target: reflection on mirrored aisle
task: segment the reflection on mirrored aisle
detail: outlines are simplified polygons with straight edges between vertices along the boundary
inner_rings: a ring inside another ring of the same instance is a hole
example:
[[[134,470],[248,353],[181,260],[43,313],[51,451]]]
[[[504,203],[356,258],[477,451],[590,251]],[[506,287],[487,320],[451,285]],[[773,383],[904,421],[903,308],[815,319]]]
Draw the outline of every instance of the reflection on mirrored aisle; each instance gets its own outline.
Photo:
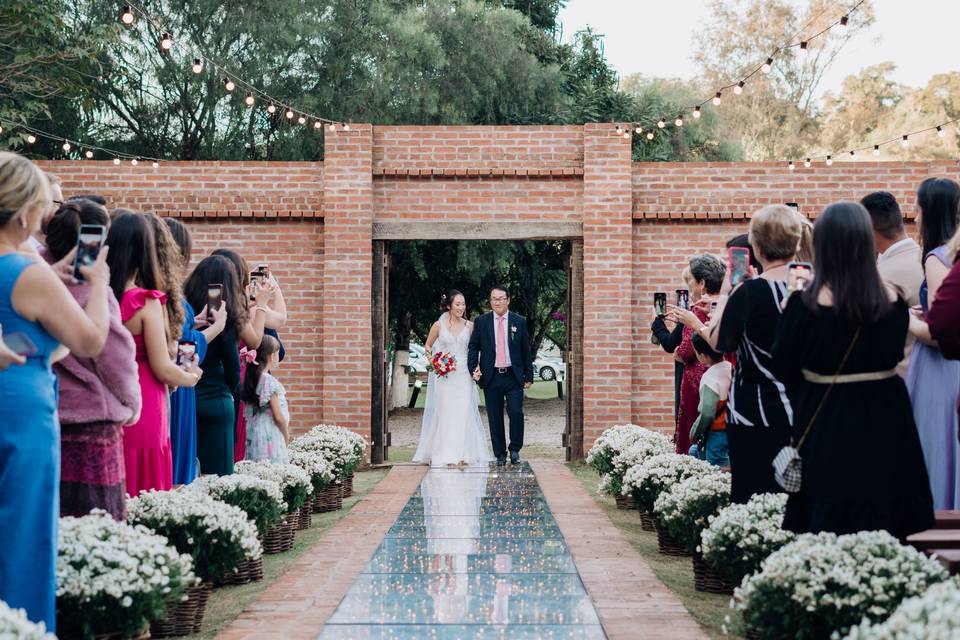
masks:
[[[583,586],[566,545],[529,466],[525,463],[514,467],[471,467],[463,469],[430,469],[362,573],[346,595],[320,635],[321,640],[451,639],[590,640],[605,638],[596,611]]]

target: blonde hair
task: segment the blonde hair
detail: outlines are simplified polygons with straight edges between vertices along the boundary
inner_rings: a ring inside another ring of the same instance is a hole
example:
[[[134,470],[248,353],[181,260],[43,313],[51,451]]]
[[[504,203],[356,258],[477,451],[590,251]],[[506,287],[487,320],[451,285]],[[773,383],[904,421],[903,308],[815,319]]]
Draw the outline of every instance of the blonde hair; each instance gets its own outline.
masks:
[[[12,152],[0,152],[0,227],[5,227],[13,221],[38,212],[43,212],[52,207],[52,197],[48,181],[41,170],[32,162],[24,157]]]
[[[785,205],[771,205],[761,209],[752,216],[749,227],[749,242],[756,252],[761,252],[767,260],[781,260],[794,257],[797,253],[803,234],[802,224],[793,209]]]
[[[144,213],[153,228],[156,245],[157,261],[164,284],[164,292],[167,296],[166,309],[167,335],[170,340],[177,340],[181,337],[185,316],[182,304],[182,256],[173,236],[163,219],[153,213]]]
[[[813,224],[806,218],[800,214],[795,214],[800,222],[801,228],[801,237],[797,248],[796,255],[797,261],[814,263],[813,238]]]

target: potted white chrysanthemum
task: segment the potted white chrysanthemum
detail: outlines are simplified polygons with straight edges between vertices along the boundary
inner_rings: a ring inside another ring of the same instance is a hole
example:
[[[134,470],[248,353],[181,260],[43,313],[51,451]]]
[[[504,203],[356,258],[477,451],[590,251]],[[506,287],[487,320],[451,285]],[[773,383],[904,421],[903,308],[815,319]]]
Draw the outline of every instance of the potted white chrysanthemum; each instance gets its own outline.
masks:
[[[605,475],[601,483],[601,491],[613,495],[621,508],[625,504],[632,508],[636,506],[640,514],[642,527],[646,530],[653,531],[655,523],[651,510],[638,508],[631,494],[623,492],[623,480],[628,469],[641,464],[654,456],[669,454],[675,455],[674,450],[674,445],[670,438],[658,433],[644,429],[639,437],[613,458],[611,471]]]
[[[845,640],[911,640],[952,639],[960,637],[960,588],[955,578],[930,587],[924,594],[905,599],[897,608],[891,616],[882,622],[874,623],[866,620],[851,629]]]
[[[150,622],[160,619],[169,605],[180,601],[185,592],[197,583],[190,554],[182,554],[169,544],[167,539],[144,527],[115,521],[107,512],[95,511],[89,515],[81,517],[65,517],[60,519],[57,570],[57,625],[61,638],[90,638],[115,633],[128,638],[146,632]]]
[[[891,615],[904,599],[922,594],[931,586],[949,578],[946,569],[914,548],[902,545],[887,532],[872,531],[839,536],[830,533],[804,534],[771,555],[762,563],[760,572],[746,577],[734,593],[734,606],[741,612],[748,632],[760,638],[808,640],[843,636],[857,623],[881,621]]]
[[[299,467],[310,475],[313,488],[313,513],[320,513],[339,510],[342,506],[343,494],[343,484],[337,478],[337,470],[333,463],[327,459],[328,453],[321,449],[296,449],[291,447],[289,451],[290,463]]]
[[[343,497],[350,497],[353,493],[354,472],[363,462],[366,449],[366,440],[361,436],[342,426],[321,424],[314,427],[306,434],[294,440],[291,444],[291,449],[304,450],[323,451],[328,462],[335,467],[337,479],[343,483]]]
[[[4,601],[0,600],[0,638],[12,640],[57,640],[56,636],[47,632],[44,623],[34,623],[28,620],[26,613],[23,609],[14,609],[8,606]]]
[[[189,600],[167,609],[164,619],[151,624],[151,632],[158,636],[183,635],[199,631],[212,582],[236,570],[244,561],[259,559],[262,553],[256,526],[241,509],[215,499],[201,491],[147,491],[127,501],[127,521],[133,524],[140,524],[165,537],[181,553],[189,554],[193,560],[195,574],[203,581],[188,592]]]
[[[265,461],[241,461],[235,464],[235,473],[254,476],[278,483],[283,493],[283,499],[287,506],[287,514],[296,515],[297,530],[309,529],[312,513],[311,496],[314,490],[310,475],[300,467],[290,463],[278,463]]]
[[[620,509],[628,509],[634,506],[627,496],[621,492],[624,472],[633,464],[638,464],[645,458],[658,453],[667,453],[673,451],[674,447],[668,437],[651,430],[631,424],[615,426],[604,431],[590,449],[586,461],[601,477],[599,491],[613,497]],[[633,445],[642,441],[643,446],[635,448],[630,458],[616,459]]]
[[[730,504],[708,519],[708,525],[700,534],[700,551],[707,566],[722,575],[726,580],[729,594],[748,575],[758,571],[762,562],[772,553],[795,539],[797,535],[782,528],[788,494],[755,494],[746,504]]]
[[[227,476],[212,475],[202,476],[188,486],[187,490],[204,492],[215,499],[239,508],[244,511],[249,519],[255,523],[265,554],[274,554],[289,550],[293,544],[295,525],[286,515],[287,507],[279,483],[252,475],[235,474]]]

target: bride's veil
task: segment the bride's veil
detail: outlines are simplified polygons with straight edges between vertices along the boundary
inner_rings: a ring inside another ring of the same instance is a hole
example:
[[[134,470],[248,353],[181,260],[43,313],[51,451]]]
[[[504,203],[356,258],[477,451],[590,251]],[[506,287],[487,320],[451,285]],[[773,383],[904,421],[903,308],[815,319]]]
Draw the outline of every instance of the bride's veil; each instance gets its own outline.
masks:
[[[428,372],[426,393],[423,418],[423,424],[428,425],[434,424],[432,420],[433,414],[435,410],[435,395],[431,391],[437,382],[436,376],[428,361],[427,368]],[[444,324],[448,316],[448,312],[444,312],[439,319],[442,336]],[[428,440],[432,441],[434,434],[422,434],[421,441]],[[439,335],[433,346],[440,340]],[[429,438],[423,437],[429,435]],[[435,353],[437,348],[434,348]]]

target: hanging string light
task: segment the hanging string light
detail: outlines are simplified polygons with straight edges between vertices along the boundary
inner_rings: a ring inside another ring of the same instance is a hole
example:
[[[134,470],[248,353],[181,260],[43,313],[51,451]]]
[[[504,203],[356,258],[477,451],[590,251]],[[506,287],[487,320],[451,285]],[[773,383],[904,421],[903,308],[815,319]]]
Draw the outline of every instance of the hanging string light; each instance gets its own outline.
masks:
[[[772,68],[774,61],[773,56],[768,57],[761,67],[761,72],[765,74],[769,74]]]
[[[11,132],[20,131],[26,134],[23,138],[28,145],[34,145],[40,137],[58,144],[64,153],[68,154],[72,151],[82,152],[82,156],[87,159],[92,159],[95,151],[99,151],[113,158],[114,164],[119,165],[122,159],[137,159],[137,156],[81,141],[73,140],[41,130],[25,124],[11,121],[5,121],[0,126],[0,133],[6,128]],[[146,158],[151,160],[158,166],[160,160],[156,158]],[[141,155],[139,159],[145,159]]]
[[[252,106],[255,104],[255,100],[252,94],[248,93],[247,94],[245,98],[245,104],[248,106]]]
[[[936,128],[937,133],[938,137],[943,138],[945,137],[946,133],[945,129],[940,125],[939,124]]]
[[[655,136],[653,132],[654,131],[648,131],[646,135],[647,140],[651,141],[653,140]]]
[[[902,136],[901,142],[901,146],[905,147],[909,146],[910,142],[909,138],[909,134],[906,134]]]
[[[717,91],[713,99],[712,98],[712,102],[715,106],[719,106],[722,102],[722,93],[721,91]]]
[[[657,123],[657,127],[661,129],[665,128],[666,124],[665,120],[662,118],[660,118]]]
[[[192,71],[196,74],[200,74],[203,70],[203,64],[201,58],[194,58],[192,66]]]
[[[226,91],[230,92],[234,91],[236,86],[232,79],[226,76],[223,81]]]
[[[698,104],[694,109],[693,112],[693,117],[698,120],[701,116],[701,108]]]
[[[161,53],[168,54],[172,48],[173,44],[173,40],[172,35],[168,32],[164,32],[161,37],[159,45]]]
[[[745,81],[741,80],[734,88],[734,92],[737,96],[738,95],[742,94],[745,84]]]
[[[120,20],[123,25],[129,27],[133,25],[135,18],[131,5],[125,5],[122,10],[120,17]]]
[[[682,127],[684,123],[683,119],[682,114],[681,114],[676,117],[674,123],[677,128]]]

